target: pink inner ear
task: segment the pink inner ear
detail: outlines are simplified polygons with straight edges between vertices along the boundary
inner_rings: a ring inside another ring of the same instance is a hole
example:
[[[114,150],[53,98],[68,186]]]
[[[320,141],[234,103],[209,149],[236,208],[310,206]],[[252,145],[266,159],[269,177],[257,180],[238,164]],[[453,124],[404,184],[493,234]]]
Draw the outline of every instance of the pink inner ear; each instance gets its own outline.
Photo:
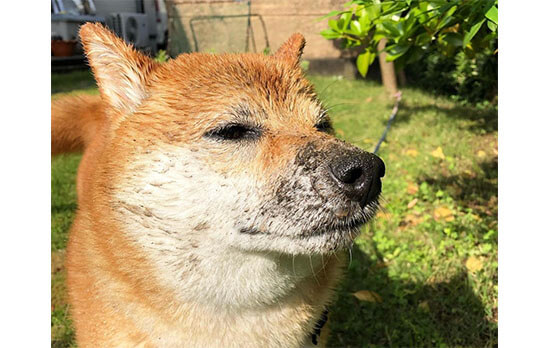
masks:
[[[290,37],[276,52],[274,55],[275,58],[283,60],[293,65],[297,65],[302,55],[305,44],[305,39],[302,34],[298,33],[293,33]]]

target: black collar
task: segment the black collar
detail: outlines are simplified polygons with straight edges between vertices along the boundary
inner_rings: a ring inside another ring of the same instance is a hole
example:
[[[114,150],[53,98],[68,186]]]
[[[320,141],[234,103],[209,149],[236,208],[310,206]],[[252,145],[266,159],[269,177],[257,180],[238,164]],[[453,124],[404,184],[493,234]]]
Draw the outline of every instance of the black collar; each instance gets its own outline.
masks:
[[[313,329],[313,333],[311,334],[311,338],[313,345],[317,345],[318,343],[318,337],[320,337],[321,331],[321,330],[326,323],[328,319],[328,310],[324,310],[320,318],[316,323]]]

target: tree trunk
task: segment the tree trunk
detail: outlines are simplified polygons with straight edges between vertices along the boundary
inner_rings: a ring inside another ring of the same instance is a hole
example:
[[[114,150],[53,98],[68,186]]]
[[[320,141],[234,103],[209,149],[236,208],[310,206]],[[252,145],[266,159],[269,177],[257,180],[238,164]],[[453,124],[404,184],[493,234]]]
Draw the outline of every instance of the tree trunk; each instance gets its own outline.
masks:
[[[404,70],[405,69],[401,69],[401,70],[397,72],[398,82],[398,83],[401,87],[405,87],[407,82],[406,77]]]
[[[397,80],[393,62],[386,62],[386,54],[387,53],[383,52],[379,54],[379,61],[383,84],[387,92],[393,97],[398,91]],[[387,40],[385,39],[381,39],[378,45],[378,51],[382,51],[385,48]]]

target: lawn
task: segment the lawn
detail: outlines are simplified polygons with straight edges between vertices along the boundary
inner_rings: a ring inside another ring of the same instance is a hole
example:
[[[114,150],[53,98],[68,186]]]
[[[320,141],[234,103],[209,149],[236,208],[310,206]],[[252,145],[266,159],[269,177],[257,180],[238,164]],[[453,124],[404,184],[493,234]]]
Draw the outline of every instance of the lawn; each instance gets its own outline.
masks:
[[[337,298],[330,309],[330,347],[409,347],[413,346],[456,347],[497,347],[498,302],[497,223],[498,206],[497,191],[497,110],[473,108],[411,88],[404,88],[399,112],[379,153],[388,168],[383,183],[383,209],[374,221],[364,227],[353,248],[347,276],[339,288]],[[372,82],[312,76],[313,81],[321,98],[329,108],[337,136],[371,152],[384,128],[392,106],[381,86]],[[52,200],[51,205],[52,241],[52,347],[74,347],[72,329],[65,296],[63,260],[68,231],[76,209],[75,176],[80,155],[64,155],[52,159]],[[52,75],[52,99],[67,93],[98,93],[89,72],[79,72],[62,75]]]

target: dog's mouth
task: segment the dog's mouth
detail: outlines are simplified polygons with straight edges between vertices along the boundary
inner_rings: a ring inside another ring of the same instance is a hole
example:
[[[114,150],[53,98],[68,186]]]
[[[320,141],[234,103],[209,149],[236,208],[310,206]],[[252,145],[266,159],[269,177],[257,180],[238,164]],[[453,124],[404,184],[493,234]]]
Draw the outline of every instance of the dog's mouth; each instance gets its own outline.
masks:
[[[372,219],[376,212],[379,205],[376,198],[375,203],[371,204],[364,208],[358,210],[344,218],[339,218],[335,215],[333,215],[328,219],[319,224],[312,227],[306,227],[302,229],[300,233],[295,234],[293,237],[300,240],[331,234],[339,234],[349,236],[353,239],[359,234],[361,227]],[[257,227],[242,227],[238,229],[240,233],[248,235],[278,235],[274,231]],[[294,223],[299,224],[299,220]]]
[[[377,198],[374,203],[369,204],[365,209],[360,209],[351,216],[344,219],[336,218],[320,227],[303,234],[301,238],[305,238],[309,236],[317,236],[325,234],[337,234],[350,235],[353,240],[360,233],[360,228],[371,220],[375,214],[379,205],[378,206]]]
[[[355,218],[345,221],[339,221],[335,223],[327,225],[315,230],[311,233],[306,234],[308,235],[318,235],[328,233],[332,233],[352,231],[357,230],[368,221],[367,217],[363,216]]]
[[[360,217],[349,221],[336,223],[308,230],[298,236],[301,239],[313,236],[317,236],[322,234],[335,232],[333,233],[348,231],[357,230],[368,221],[366,218]],[[244,234],[253,235],[257,235],[261,234],[266,235],[270,235],[275,234],[271,231],[253,227],[243,227],[239,229],[240,233]]]

